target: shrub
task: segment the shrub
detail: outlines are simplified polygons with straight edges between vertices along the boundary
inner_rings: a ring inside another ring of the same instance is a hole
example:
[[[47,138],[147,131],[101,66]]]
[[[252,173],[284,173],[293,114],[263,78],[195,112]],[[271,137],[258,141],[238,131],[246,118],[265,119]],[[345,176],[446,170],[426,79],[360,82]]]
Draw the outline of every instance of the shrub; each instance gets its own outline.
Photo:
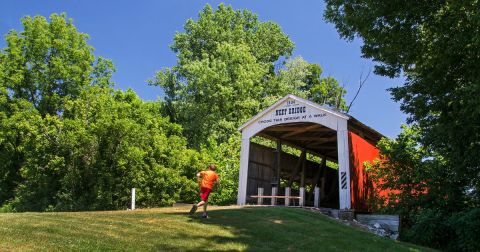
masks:
[[[448,215],[440,210],[432,209],[425,209],[413,216],[413,225],[404,229],[402,235],[402,239],[419,244],[432,247],[439,248],[443,248],[447,247],[448,243],[454,239],[455,235],[454,231],[448,222]]]
[[[472,208],[474,209],[467,210],[460,212],[456,213],[450,218],[449,223],[454,229],[456,237],[452,243],[449,248],[450,250],[463,251],[480,251],[480,208]]]

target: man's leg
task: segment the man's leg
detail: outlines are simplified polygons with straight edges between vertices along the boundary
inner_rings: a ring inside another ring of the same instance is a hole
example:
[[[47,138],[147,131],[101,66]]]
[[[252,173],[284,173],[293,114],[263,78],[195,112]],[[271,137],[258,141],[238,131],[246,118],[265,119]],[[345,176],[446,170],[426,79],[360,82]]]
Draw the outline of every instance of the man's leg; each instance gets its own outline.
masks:
[[[201,201],[198,203],[193,205],[191,210],[190,211],[190,215],[192,215],[197,209],[199,207],[203,206],[203,213],[202,217],[206,218],[207,214],[207,207],[208,197],[211,191],[211,189],[205,188],[201,188],[200,197],[201,197]]]
[[[207,208],[208,202],[207,200],[203,206],[203,212],[202,217],[205,218],[208,216],[207,213]]]

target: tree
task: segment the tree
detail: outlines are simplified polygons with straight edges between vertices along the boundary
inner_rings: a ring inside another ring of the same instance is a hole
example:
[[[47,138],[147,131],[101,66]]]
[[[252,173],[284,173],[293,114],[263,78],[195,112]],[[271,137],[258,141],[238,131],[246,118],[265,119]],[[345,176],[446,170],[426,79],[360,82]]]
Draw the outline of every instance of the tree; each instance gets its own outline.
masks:
[[[274,88],[280,97],[273,97],[274,98],[273,102],[282,96],[290,93],[313,101],[319,104],[328,106],[337,110],[345,111],[347,107],[344,98],[346,91],[343,87],[340,86],[337,80],[332,77],[321,78],[322,70],[320,65],[307,62],[300,56],[287,60],[285,68],[278,71],[276,84],[270,86],[269,88]],[[271,93],[275,93],[273,90]]]
[[[20,121],[29,127],[29,134],[21,143],[24,159],[20,166],[21,180],[16,184],[14,197],[9,203],[16,211],[79,210],[123,209],[128,206],[130,188],[138,188],[137,199],[137,206],[163,206],[170,205],[180,199],[191,199],[195,194],[196,184],[193,179],[194,172],[207,163],[199,152],[186,149],[186,140],[181,135],[181,126],[169,122],[168,118],[158,115],[160,102],[143,102],[132,90],[122,91],[114,91],[110,88],[92,86],[82,90],[77,98],[66,101],[63,116],[53,115],[40,116],[38,112],[32,115],[28,121]]]
[[[128,205],[130,188],[138,187],[137,202],[138,206],[161,206],[170,205],[179,199],[192,200],[195,195],[196,184],[193,179],[196,171],[205,166],[211,158],[206,154],[187,149],[181,126],[170,122],[168,118],[160,114],[162,102],[144,102],[131,90],[115,92],[111,78],[115,67],[110,60],[94,56],[92,47],[87,44],[87,35],[78,32],[72,22],[64,15],[52,14],[49,22],[42,16],[22,18],[25,31],[11,31],[6,37],[8,46],[0,52],[0,209],[20,211],[125,209]]]
[[[362,52],[364,56],[380,63],[375,69],[377,74],[393,77],[403,73],[407,78],[403,86],[390,89],[394,99],[401,102],[401,109],[410,115],[409,122],[416,122],[422,130],[421,142],[437,151],[449,161],[448,165],[456,167],[455,179],[462,182],[465,190],[476,189],[476,206],[480,205],[480,164],[477,155],[480,151],[480,134],[477,134],[480,117],[480,100],[476,98],[480,95],[480,76],[478,68],[480,49],[480,36],[478,32],[480,12],[478,12],[480,5],[478,1],[457,1],[453,2],[443,1],[413,1],[406,3],[402,1],[391,2],[373,1],[327,0],[326,19],[334,24],[342,37],[351,40],[358,35],[364,41]]]
[[[326,0],[327,6],[324,17],[334,24],[342,37],[348,40],[358,37],[363,40],[362,51],[364,57],[370,58],[379,63],[374,70],[377,74],[394,77],[404,74],[407,81],[401,86],[389,89],[394,100],[401,102],[401,109],[409,115],[408,122],[418,128],[418,136],[414,143],[436,154],[426,158],[437,166],[421,176],[433,198],[442,199],[421,203],[419,216],[410,219],[414,223],[412,229],[415,234],[425,234],[427,229],[436,230],[435,224],[441,223],[445,228],[445,218],[455,213],[456,218],[468,220],[477,216],[480,205],[480,162],[478,158],[480,151],[480,138],[478,122],[480,122],[480,101],[477,97],[480,93],[480,76],[478,68],[480,51],[480,36],[478,31],[480,24],[480,1],[376,1]],[[459,244],[435,233],[424,243],[457,250],[479,250],[473,241],[477,238],[474,234],[465,239],[466,244]],[[453,219],[447,226],[455,231],[457,238],[466,231]],[[387,152],[389,158],[408,156],[408,152],[398,148],[398,152]],[[414,174],[422,174],[425,162],[419,162],[412,167]],[[412,178],[410,173],[398,173],[405,179]],[[441,187],[437,186],[433,181],[441,181]],[[472,221],[473,225],[478,228],[478,221]],[[438,180],[430,180],[433,176]]]
[[[401,239],[429,246],[453,250],[461,250],[474,251],[478,250],[479,233],[469,231],[478,227],[478,208],[468,209],[457,208],[464,204],[464,197],[457,197],[463,193],[463,188],[450,179],[456,177],[456,168],[448,165],[444,158],[427,146],[419,144],[422,132],[418,126],[414,125],[410,127],[402,126],[403,130],[395,139],[383,138],[377,145],[381,154],[381,158],[372,164],[367,165],[368,178],[375,183],[377,189],[389,192],[388,195],[375,195],[371,203],[372,210],[400,215],[402,223]]]
[[[42,115],[60,113],[65,98],[73,98],[77,96],[82,88],[91,84],[94,73],[100,74],[100,71],[109,72],[111,64],[100,58],[100,65],[105,69],[98,69],[96,65],[92,47],[87,44],[88,36],[77,31],[71,19],[67,19],[65,14],[60,15],[52,14],[49,23],[44,16],[28,17],[22,19],[24,30],[20,32],[13,30],[6,35],[7,46],[2,52],[2,73],[0,81],[11,93],[12,98],[19,99],[24,99],[30,102],[39,110]]]
[[[28,16],[22,19],[24,30],[20,32],[13,30],[6,35],[7,47],[0,51],[0,116],[2,120],[0,124],[1,133],[0,138],[0,160],[5,161],[0,163],[0,203],[12,197],[13,190],[21,180],[20,168],[26,157],[26,152],[21,147],[23,141],[27,139],[28,133],[39,119],[31,117],[38,113],[43,118],[63,113],[65,102],[69,99],[75,99],[85,87],[92,85],[107,86],[112,85],[110,78],[114,69],[111,61],[101,58],[95,59],[92,47],[87,44],[88,36],[77,31],[71,19],[67,19],[66,15],[52,14],[49,21],[43,16],[32,17]]]
[[[404,221],[403,226],[407,227],[411,225],[410,221],[412,217],[428,204],[437,205],[444,203],[445,199],[436,197],[441,189],[447,195],[446,191],[453,188],[443,187],[443,177],[448,175],[449,171],[446,169],[441,169],[444,173],[442,177],[435,171],[444,165],[439,161],[443,159],[427,148],[418,144],[420,133],[419,127],[415,126],[412,127],[402,126],[403,130],[395,139],[384,138],[379,141],[378,146],[381,154],[381,158],[372,164],[367,165],[367,172],[371,180],[376,182],[377,189],[393,192],[386,196],[377,196],[381,205],[371,207],[381,207],[375,210],[392,211],[401,215]],[[458,200],[453,197],[456,194],[452,194],[449,198],[452,200]]]
[[[166,111],[174,121],[183,125],[191,146],[199,147],[203,143],[211,136],[220,141],[226,141],[230,135],[235,133],[239,123],[244,122],[253,114],[265,105],[262,99],[270,94],[264,92],[269,81],[274,75],[274,63],[284,57],[289,56],[293,48],[293,44],[281,30],[279,26],[272,22],[260,22],[255,14],[248,11],[236,11],[221,4],[215,12],[208,4],[201,12],[197,21],[188,19],[184,27],[185,31],[176,34],[171,48],[177,54],[178,64],[171,69],[165,69],[157,73],[156,77],[151,83],[162,87],[166,95]]]
[[[320,66],[309,63],[300,58],[287,61],[283,70],[284,60],[290,56],[293,49],[293,44],[276,23],[259,21],[256,15],[247,10],[237,11],[221,4],[215,11],[208,5],[201,11],[197,20],[188,20],[184,27],[185,31],[176,34],[171,48],[177,55],[178,61],[176,66],[159,71],[156,76],[150,83],[162,87],[166,95],[164,109],[173,121],[183,126],[190,145],[198,148],[212,138],[219,143],[226,142],[232,134],[237,134],[237,127],[281,97],[291,93],[341,109],[345,108],[343,97],[346,91],[332,78],[320,78],[321,72]]]

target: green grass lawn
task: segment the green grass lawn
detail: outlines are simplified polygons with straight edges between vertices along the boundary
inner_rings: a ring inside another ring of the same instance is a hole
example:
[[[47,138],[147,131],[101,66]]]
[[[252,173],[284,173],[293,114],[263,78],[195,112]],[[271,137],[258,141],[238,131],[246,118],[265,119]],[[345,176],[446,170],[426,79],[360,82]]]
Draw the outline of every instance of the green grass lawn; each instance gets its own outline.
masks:
[[[209,213],[211,217],[207,219],[200,219],[198,214],[192,218],[185,214],[189,208],[185,207],[176,207],[131,211],[84,212],[66,213],[22,213],[0,214],[0,251],[9,250],[21,251],[28,250],[67,251],[78,250],[93,251],[119,250],[134,251],[197,251],[202,250],[225,251],[393,251],[432,251],[425,248],[376,236],[367,232],[343,225],[318,213],[302,209],[261,207],[249,208],[225,207],[213,207]]]

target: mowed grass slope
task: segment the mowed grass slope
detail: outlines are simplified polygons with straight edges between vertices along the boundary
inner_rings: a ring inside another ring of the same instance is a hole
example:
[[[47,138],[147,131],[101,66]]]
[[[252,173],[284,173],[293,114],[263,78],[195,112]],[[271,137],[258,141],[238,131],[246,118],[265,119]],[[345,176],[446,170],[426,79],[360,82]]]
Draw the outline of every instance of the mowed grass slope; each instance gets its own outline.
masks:
[[[209,219],[200,219],[198,214],[193,217],[186,215],[187,207],[176,207],[130,211],[84,212],[66,213],[24,213],[0,214],[0,251],[8,250],[33,251],[76,251],[80,250],[89,251],[121,250],[128,251],[197,251],[202,250],[225,251],[430,251],[429,249],[380,237],[339,223],[320,214],[303,209],[258,207],[252,208],[220,207],[212,208]]]

